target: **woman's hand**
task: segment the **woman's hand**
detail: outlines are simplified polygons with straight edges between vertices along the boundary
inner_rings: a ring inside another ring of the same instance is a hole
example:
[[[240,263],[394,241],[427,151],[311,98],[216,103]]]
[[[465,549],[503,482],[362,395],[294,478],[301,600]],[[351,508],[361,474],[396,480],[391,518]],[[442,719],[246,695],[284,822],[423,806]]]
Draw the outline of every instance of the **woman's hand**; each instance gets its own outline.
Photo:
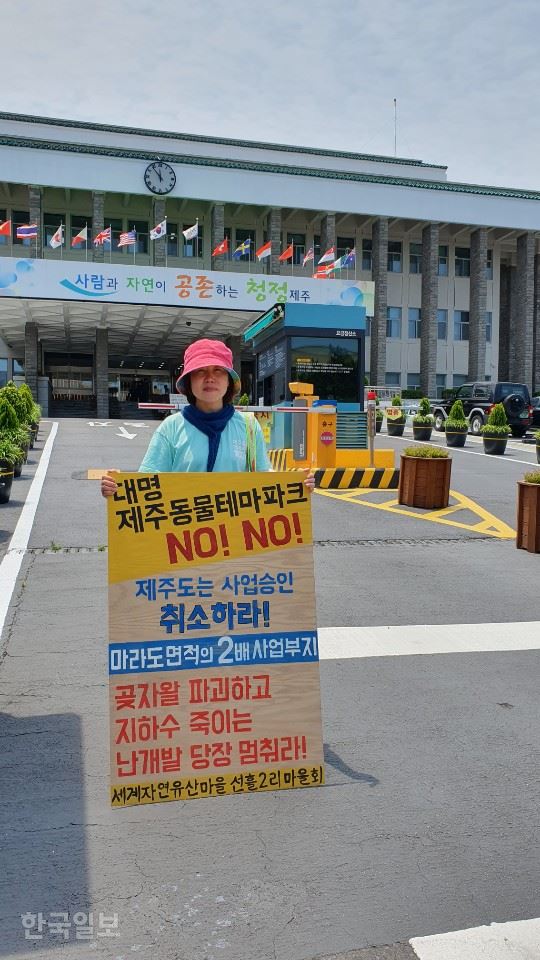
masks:
[[[118,489],[118,486],[115,480],[112,476],[113,473],[119,473],[120,471],[116,469],[112,469],[101,477],[101,493],[103,497],[109,497],[114,496]]]
[[[305,472],[307,474],[304,479],[304,483],[307,489],[310,494],[314,492],[315,486],[315,476],[310,468],[306,468]]]

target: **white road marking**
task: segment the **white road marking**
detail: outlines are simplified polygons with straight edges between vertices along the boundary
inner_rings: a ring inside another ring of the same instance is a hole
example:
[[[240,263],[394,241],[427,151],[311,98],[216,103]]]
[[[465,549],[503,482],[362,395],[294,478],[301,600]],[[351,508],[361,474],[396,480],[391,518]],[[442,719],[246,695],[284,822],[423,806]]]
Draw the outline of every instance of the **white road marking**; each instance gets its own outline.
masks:
[[[21,565],[28,543],[49,462],[55,437],[58,429],[58,422],[53,422],[50,432],[42,452],[40,460],[14,532],[4,557],[0,565],[0,637],[1,635]]]
[[[420,960],[537,960],[540,956],[540,920],[535,918],[527,920],[493,924],[434,936],[414,938],[409,941]]]
[[[86,424],[92,427],[96,426],[101,427],[105,427],[111,424],[110,423],[109,421],[105,422],[98,422],[90,421]]]
[[[141,422],[128,422],[124,421],[124,426],[130,426],[142,428],[148,428],[148,424]]]
[[[119,428],[119,432],[115,434],[115,435],[123,437],[129,439],[133,439],[138,434],[134,433],[129,433],[124,426],[120,426]]]
[[[318,629],[319,645],[320,660],[412,655],[425,655],[472,652],[492,652],[540,649],[540,621],[504,623],[384,626],[364,627],[326,627]]]
[[[433,446],[433,445],[446,446],[443,442],[437,444],[436,440],[428,441],[416,441],[411,437],[397,437],[393,439],[400,440],[408,445],[422,445]],[[498,455],[493,458],[511,464],[516,463],[520,463],[530,467],[535,465],[535,460],[527,461],[518,459],[513,456],[505,458],[505,455]],[[484,456],[491,456],[484,453],[483,450],[476,451],[464,448],[448,448],[452,456],[454,453]],[[467,443],[471,442],[476,445],[483,446],[483,440],[468,436]],[[531,452],[535,451],[534,445],[531,445]],[[519,447],[512,446],[511,449],[519,449]]]

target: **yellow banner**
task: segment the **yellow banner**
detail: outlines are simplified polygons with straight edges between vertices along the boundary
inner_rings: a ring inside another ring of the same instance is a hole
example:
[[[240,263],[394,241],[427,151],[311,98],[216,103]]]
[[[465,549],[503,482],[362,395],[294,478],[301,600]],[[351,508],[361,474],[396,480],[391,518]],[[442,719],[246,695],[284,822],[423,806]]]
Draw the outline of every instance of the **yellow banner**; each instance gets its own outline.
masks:
[[[289,473],[252,474],[118,474],[119,492],[109,504],[109,668],[111,803],[116,806],[244,792],[320,785],[324,781],[319,672],[315,606],[310,501],[302,480]]]

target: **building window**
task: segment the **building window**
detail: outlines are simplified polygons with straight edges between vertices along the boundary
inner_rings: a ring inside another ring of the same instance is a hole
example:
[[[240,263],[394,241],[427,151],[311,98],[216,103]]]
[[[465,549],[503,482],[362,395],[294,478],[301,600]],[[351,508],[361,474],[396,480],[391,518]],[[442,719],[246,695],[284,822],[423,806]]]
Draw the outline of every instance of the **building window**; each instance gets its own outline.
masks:
[[[77,244],[74,249],[80,249],[82,250],[91,249],[92,245],[92,217],[75,215],[71,215],[70,220],[70,229],[69,244],[70,248],[73,240],[86,226],[87,230],[87,243]]]
[[[256,235],[254,229],[237,228],[235,232],[235,244],[231,252],[233,253],[236,248],[250,238],[251,243],[249,251],[249,255],[244,255],[243,260],[252,260],[255,258],[256,242]]]
[[[149,246],[149,230],[147,221],[134,220],[128,223],[127,230],[135,229],[136,233],[136,244],[125,248],[128,253],[133,252],[147,254]]]
[[[447,337],[447,321],[448,311],[445,309],[437,309],[437,339],[440,340],[446,341]]]
[[[297,233],[287,233],[287,240],[286,245],[288,246],[293,242],[293,263],[296,265],[302,264],[306,249],[306,239],[305,234]],[[290,264],[290,260],[286,262]]]
[[[439,245],[438,252],[438,276],[448,276],[448,245]]]
[[[24,361],[22,360],[13,359],[13,375],[24,375]]]
[[[370,337],[371,333],[372,317],[370,317],[366,316],[365,321],[366,319],[366,337]]]
[[[446,374],[436,374],[436,395],[439,399],[443,397],[444,390],[446,389]]]
[[[487,311],[486,314],[486,343],[492,343],[492,311]]]
[[[487,250],[486,271],[486,280],[493,280],[493,252],[492,248]]]
[[[408,339],[419,339],[421,335],[420,329],[421,321],[421,312],[420,308],[408,308]]]
[[[362,253],[361,270],[372,272],[372,240],[368,238],[364,238],[362,241]]]
[[[409,272],[412,274],[421,274],[422,270],[422,243],[409,243]]]
[[[355,248],[355,241],[353,237],[337,237],[336,243],[337,251],[336,249],[337,258],[344,256],[348,253]]]
[[[385,386],[401,387],[401,376],[399,372],[386,372],[385,377]]]
[[[12,214],[12,242],[27,247],[31,246],[32,240],[30,239],[17,239],[17,227],[25,225],[29,225],[29,215],[28,211],[16,211],[14,210]]]
[[[0,358],[0,388],[5,386],[8,381],[8,362],[7,358]]]
[[[203,254],[203,227],[199,222],[198,229],[198,233],[197,237],[186,240],[182,233],[181,239],[183,240],[182,255],[185,258],[202,258]],[[181,230],[187,230],[195,225],[192,223],[184,223]]]
[[[416,373],[407,373],[407,388],[411,390],[420,390],[420,372]]]
[[[314,253],[314,261],[316,265],[322,255],[321,252],[321,246],[320,244],[321,240],[320,235],[314,235],[313,239]]]
[[[452,386],[455,388],[462,386],[463,384],[467,382],[467,375],[462,375],[454,374],[453,379]]]
[[[470,277],[470,248],[456,247],[455,250],[455,275],[458,277]]]
[[[66,219],[65,214],[60,214],[44,213],[43,218],[43,242],[45,246],[49,245],[52,238],[62,223],[65,227]]]
[[[400,241],[388,241],[388,263],[387,268],[389,272],[402,273],[402,245]]]
[[[387,307],[387,327],[386,334],[387,338],[392,338],[401,339],[401,323],[402,311],[400,307]]]
[[[124,228],[122,219],[113,219],[105,217],[104,222],[104,227],[106,230],[109,226],[111,227],[112,249],[117,250],[120,236],[120,233],[124,232]],[[111,251],[111,242],[107,241],[103,244],[104,250]]]
[[[167,257],[178,257],[178,224],[167,220],[167,232],[166,236],[167,250]]]
[[[454,313],[454,341],[469,341],[469,311],[462,311],[456,310]]]

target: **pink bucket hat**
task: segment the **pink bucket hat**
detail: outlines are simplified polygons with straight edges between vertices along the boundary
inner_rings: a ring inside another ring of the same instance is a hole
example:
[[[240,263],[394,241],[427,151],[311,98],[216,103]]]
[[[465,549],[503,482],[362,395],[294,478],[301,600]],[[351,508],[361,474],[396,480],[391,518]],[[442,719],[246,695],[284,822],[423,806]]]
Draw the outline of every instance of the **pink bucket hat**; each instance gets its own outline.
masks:
[[[205,367],[212,366],[218,366],[223,368],[227,371],[234,383],[235,393],[239,392],[241,385],[240,377],[233,367],[233,356],[231,350],[221,341],[206,339],[200,339],[188,346],[184,354],[184,364],[181,376],[177,379],[176,384],[178,392],[185,393],[185,379],[188,374]]]

